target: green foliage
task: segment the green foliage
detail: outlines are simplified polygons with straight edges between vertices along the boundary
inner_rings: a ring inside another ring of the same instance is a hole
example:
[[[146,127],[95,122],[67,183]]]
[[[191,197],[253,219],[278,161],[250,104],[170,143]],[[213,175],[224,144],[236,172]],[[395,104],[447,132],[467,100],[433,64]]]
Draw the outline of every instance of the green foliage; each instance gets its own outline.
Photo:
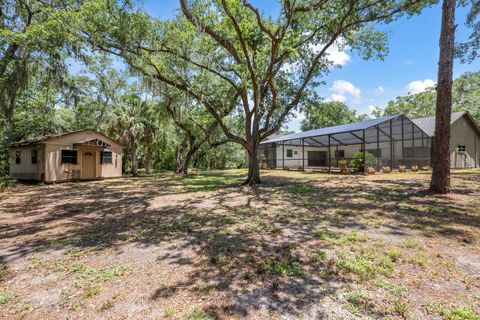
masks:
[[[365,120],[366,116],[365,115],[357,116],[355,110],[350,110],[346,104],[342,102],[338,102],[334,101],[330,102],[322,102],[320,97],[316,95],[310,100],[304,109],[305,119],[301,123],[301,129],[304,131],[326,127],[350,123],[353,122]]]
[[[0,305],[6,304],[6,303],[14,298],[14,294],[8,291],[5,291],[1,290],[0,293]]]
[[[297,262],[292,262],[285,259],[267,259],[268,271],[273,274],[283,276],[292,276],[303,277],[304,273],[299,263]]]
[[[435,114],[436,93],[435,88],[430,88],[423,92],[415,94],[410,94],[398,97],[394,100],[388,102],[387,106],[383,109],[377,107],[373,114],[374,116],[379,117],[392,115],[403,114],[411,118],[416,118],[436,115]],[[480,72],[466,72],[453,81],[452,96],[452,109],[454,112],[459,111],[467,111],[475,118],[477,122],[480,122],[480,109],[478,106],[478,101],[480,98]]]
[[[376,165],[376,158],[372,153],[366,152],[365,153],[365,165],[364,162],[364,153],[363,151],[359,151],[355,153],[354,158],[350,163],[351,168],[352,167],[356,169],[355,170],[360,172],[364,170],[365,167],[371,167],[375,165]]]

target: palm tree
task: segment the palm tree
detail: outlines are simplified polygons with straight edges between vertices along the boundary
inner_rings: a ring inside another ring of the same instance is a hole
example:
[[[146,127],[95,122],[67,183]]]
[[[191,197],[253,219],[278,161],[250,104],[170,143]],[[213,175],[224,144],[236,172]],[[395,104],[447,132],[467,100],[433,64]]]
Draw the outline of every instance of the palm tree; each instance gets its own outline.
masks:
[[[151,157],[154,139],[154,131],[153,119],[151,116],[146,110],[148,110],[148,103],[135,94],[127,94],[122,98],[122,102],[113,119],[109,126],[109,134],[116,138],[119,141],[128,149],[131,163],[131,172],[133,176],[138,176],[138,166],[137,151],[140,143],[148,144],[146,149],[150,151],[150,155],[147,160],[151,166]]]

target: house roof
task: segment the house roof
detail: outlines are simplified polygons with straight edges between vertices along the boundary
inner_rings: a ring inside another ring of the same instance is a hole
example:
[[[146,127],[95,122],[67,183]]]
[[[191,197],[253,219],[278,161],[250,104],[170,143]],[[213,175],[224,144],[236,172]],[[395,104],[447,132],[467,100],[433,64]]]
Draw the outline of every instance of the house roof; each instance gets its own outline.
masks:
[[[14,147],[31,145],[43,143],[48,142],[46,141],[51,140],[65,136],[79,133],[87,131],[92,131],[99,135],[104,137],[116,143],[121,146],[122,145],[115,140],[96,131],[97,130],[89,129],[82,129],[84,130],[80,130],[64,133],[55,134],[49,135],[33,138],[11,143],[9,147]]]
[[[412,119],[412,121],[426,133],[430,136],[432,137],[434,136],[435,128],[435,121],[436,117],[435,116],[432,116],[428,117]],[[451,124],[452,124],[459,119],[468,113],[464,111],[459,111],[461,112],[455,112],[451,114]]]
[[[303,132],[280,136],[267,140],[261,143],[270,143],[291,140],[306,138],[328,135],[336,134],[355,131],[361,130],[369,128],[398,117],[398,115],[393,116],[383,117],[382,118],[366,120],[366,121],[357,122],[329,127],[311,130]]]

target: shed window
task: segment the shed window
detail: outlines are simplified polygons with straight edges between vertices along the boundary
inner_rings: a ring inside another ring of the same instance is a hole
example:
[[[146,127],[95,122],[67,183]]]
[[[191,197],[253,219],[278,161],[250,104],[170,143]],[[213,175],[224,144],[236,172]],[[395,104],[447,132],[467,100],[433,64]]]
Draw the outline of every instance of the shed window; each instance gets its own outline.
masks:
[[[112,152],[104,151],[101,152],[101,156],[100,163],[103,164],[112,164]]]
[[[293,157],[293,150],[289,149],[287,149],[287,154],[285,155],[289,158]]]
[[[62,164],[66,163],[77,164],[77,150],[61,150],[61,162]]]
[[[466,146],[464,145],[458,145],[457,148],[457,152],[465,152],[466,150]]]
[[[15,162],[16,164],[20,164],[21,162],[21,153],[20,151],[16,151],[15,154]]]
[[[38,150],[36,149],[32,149],[31,152],[31,163],[33,164],[37,164],[38,160]]]

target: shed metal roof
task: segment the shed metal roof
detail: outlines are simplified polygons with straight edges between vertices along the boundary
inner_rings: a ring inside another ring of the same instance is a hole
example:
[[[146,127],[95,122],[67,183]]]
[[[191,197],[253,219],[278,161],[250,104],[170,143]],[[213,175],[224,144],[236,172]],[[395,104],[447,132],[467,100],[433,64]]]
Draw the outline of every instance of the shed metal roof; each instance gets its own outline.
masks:
[[[321,128],[298,133],[275,137],[265,141],[261,144],[292,140],[306,138],[328,135],[330,135],[361,130],[369,128],[398,117],[400,115],[393,115],[395,116],[382,117],[382,118],[366,120],[366,121],[357,122],[329,127]]]
[[[435,121],[436,117],[435,116],[432,116],[428,117],[412,119],[412,121],[426,133],[430,136],[432,137],[434,136],[435,128]],[[460,118],[464,116],[466,113],[465,111],[461,111],[459,112],[455,112],[451,114],[451,121],[450,123],[452,124]]]

